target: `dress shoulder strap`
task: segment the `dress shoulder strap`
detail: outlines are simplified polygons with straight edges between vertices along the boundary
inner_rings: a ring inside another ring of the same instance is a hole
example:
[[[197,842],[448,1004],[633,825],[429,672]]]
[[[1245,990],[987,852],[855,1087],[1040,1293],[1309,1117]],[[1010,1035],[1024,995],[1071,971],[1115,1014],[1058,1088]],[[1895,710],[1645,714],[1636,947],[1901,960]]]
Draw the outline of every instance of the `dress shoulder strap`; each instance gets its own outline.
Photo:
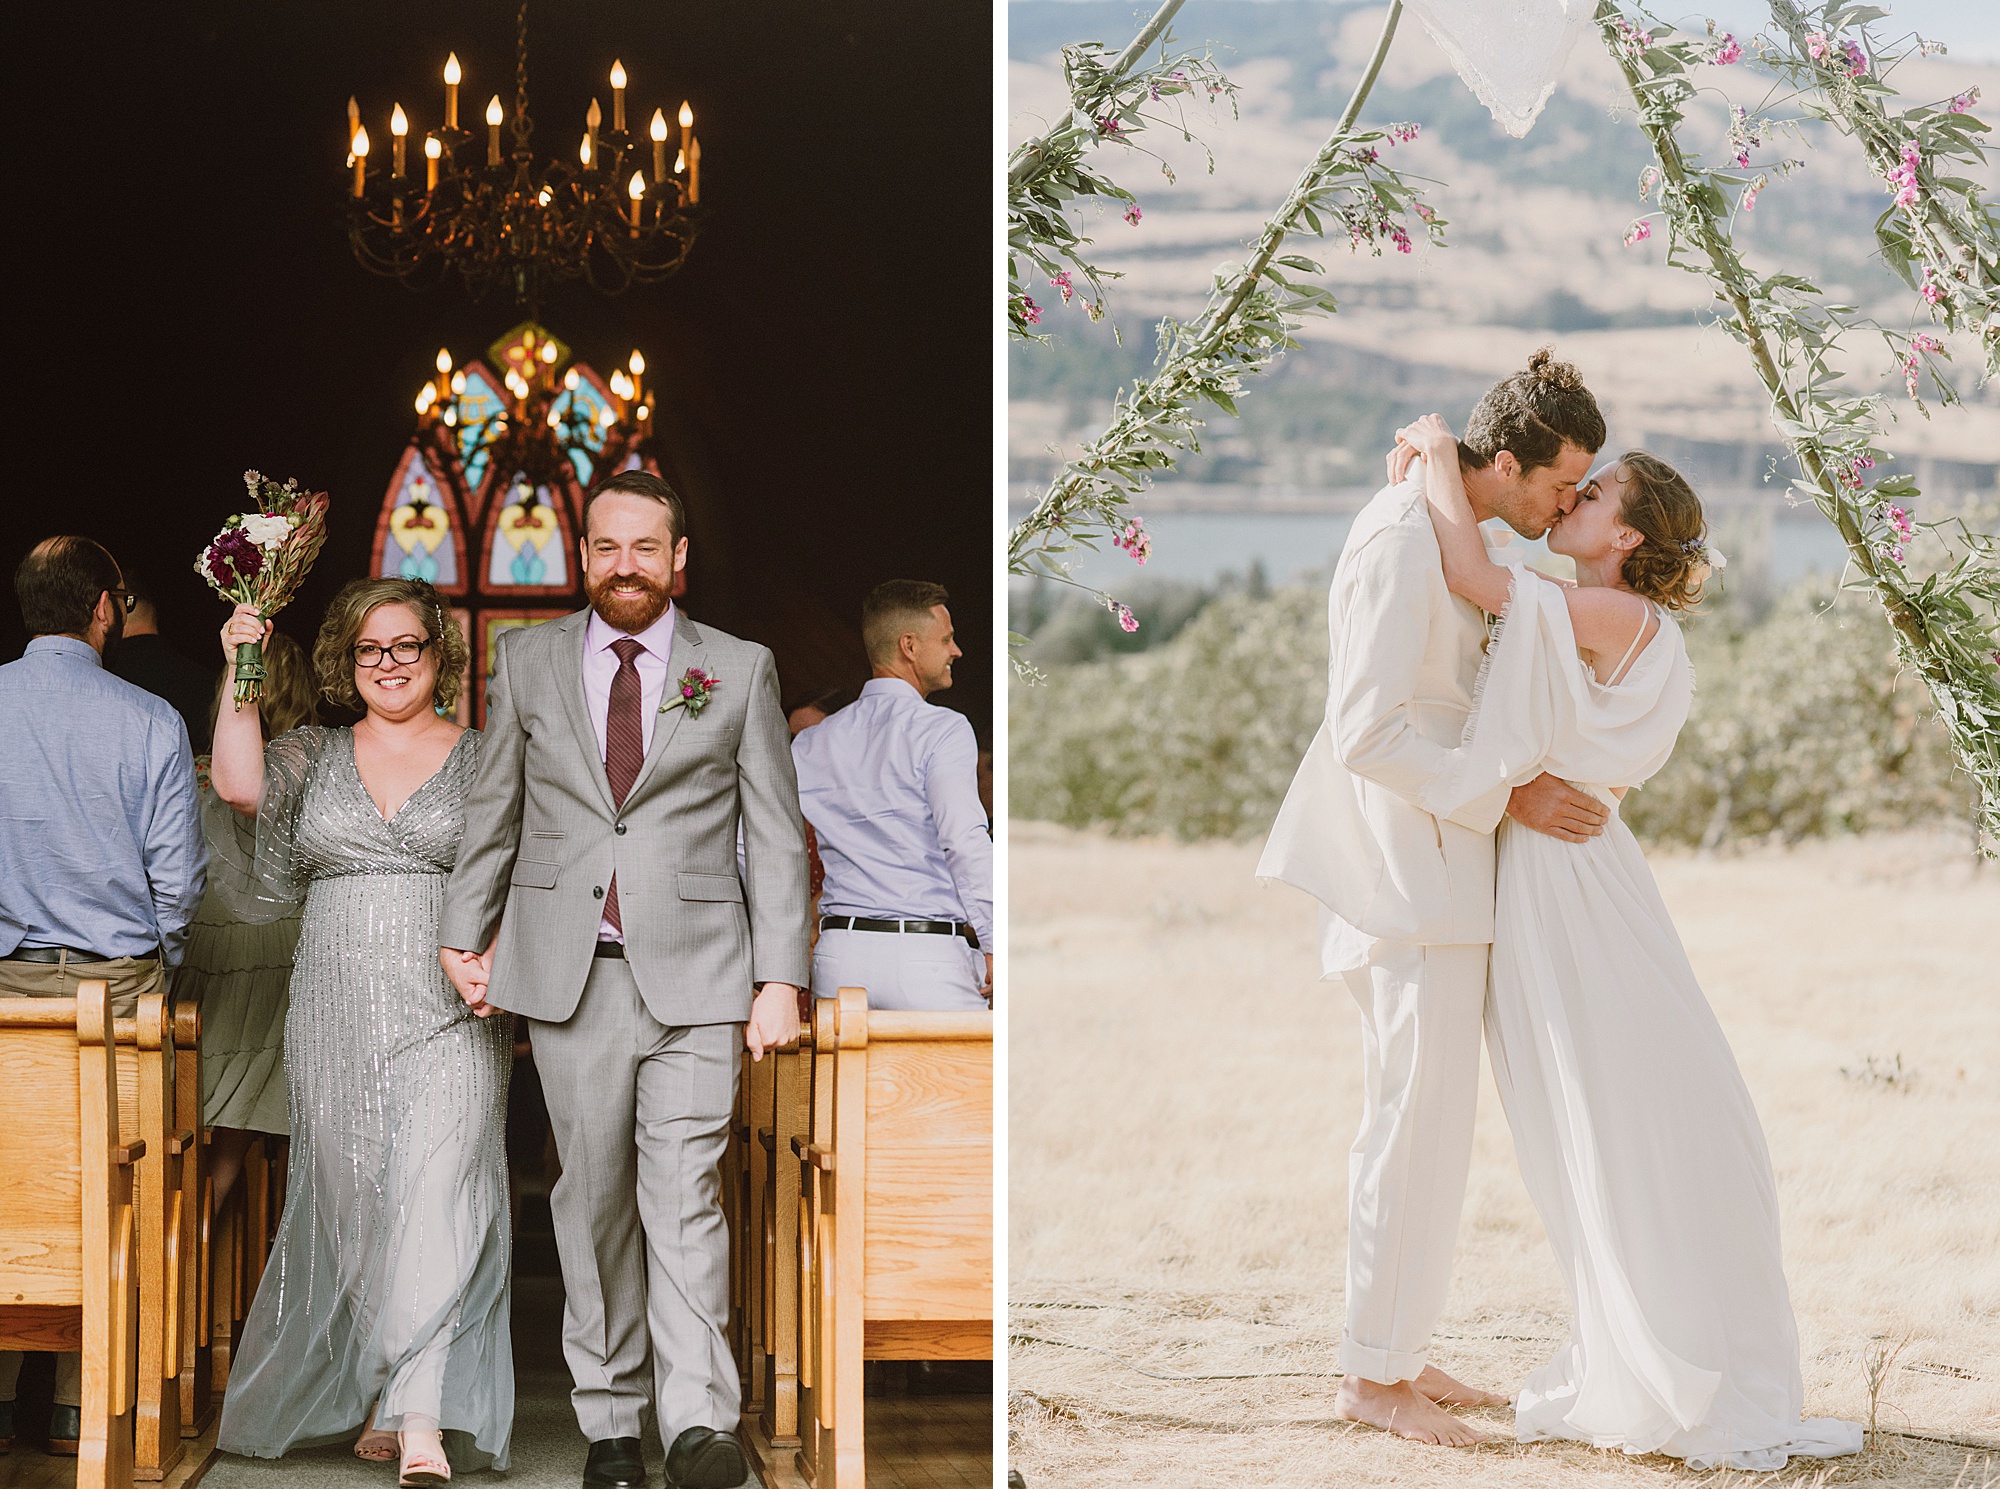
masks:
[[[1651,601],[1643,601],[1646,605],[1646,614],[1633,640],[1605,686],[1615,686],[1625,678],[1643,645],[1651,636],[1656,635],[1661,621],[1656,608]]]

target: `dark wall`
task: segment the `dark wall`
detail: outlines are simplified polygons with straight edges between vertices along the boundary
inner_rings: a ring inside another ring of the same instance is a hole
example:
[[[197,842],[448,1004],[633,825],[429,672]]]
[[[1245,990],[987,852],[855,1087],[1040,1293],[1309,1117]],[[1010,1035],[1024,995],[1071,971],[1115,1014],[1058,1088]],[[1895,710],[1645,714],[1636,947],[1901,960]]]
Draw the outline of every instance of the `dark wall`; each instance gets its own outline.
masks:
[[[8,576],[32,542],[55,531],[84,532],[152,572],[169,638],[206,662],[226,608],[191,572],[195,552],[242,499],[246,466],[332,492],[332,534],[309,584],[279,625],[308,643],[331,591],[365,569],[380,498],[415,418],[411,403],[442,343],[463,362],[525,315],[509,298],[475,305],[453,288],[417,294],[358,267],[340,224],[347,96],[354,94],[380,154],[393,101],[411,113],[413,142],[442,119],[442,59],[455,49],[465,68],[460,121],[475,128],[491,92],[513,101],[515,7],[462,0],[273,5],[264,0],[173,0],[153,5],[8,7],[4,53],[13,436],[0,565]],[[710,225],[677,278],[609,300],[571,285],[546,296],[540,319],[604,372],[643,348],[692,511],[690,613],[774,647],[789,698],[864,677],[857,609],[868,587],[889,576],[945,582],[967,656],[946,695],[986,735],[991,713],[990,9],[967,0],[743,0],[675,5],[541,0],[530,11],[530,97],[539,154],[573,155],[593,93],[610,113],[609,64],[624,60],[634,127],[687,96],[695,107]],[[10,593],[0,603],[0,661],[26,642]]]

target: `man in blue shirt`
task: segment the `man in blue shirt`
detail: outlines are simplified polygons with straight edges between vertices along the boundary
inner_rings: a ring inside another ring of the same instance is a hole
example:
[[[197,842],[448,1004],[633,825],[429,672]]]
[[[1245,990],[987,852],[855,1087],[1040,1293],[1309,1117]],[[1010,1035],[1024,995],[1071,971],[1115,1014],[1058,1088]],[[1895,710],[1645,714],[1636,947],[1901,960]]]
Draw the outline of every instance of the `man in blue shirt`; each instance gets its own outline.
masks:
[[[192,756],[185,725],[171,704],[105,671],[102,658],[120,637],[128,600],[117,563],[88,538],[49,538],[32,549],[15,574],[16,592],[31,639],[23,658],[0,667],[0,996],[69,997],[80,979],[105,979],[115,1015],[132,1016],[142,995],[162,990],[177,963],[203,889],[207,855],[199,824]],[[80,1425],[78,1356],[59,1355],[50,1450],[75,1454]],[[19,1354],[0,1353],[0,1444],[10,1444]]]
[[[951,684],[951,662],[960,656],[941,585],[900,579],[876,587],[863,605],[863,635],[873,674],[858,700],[799,733],[792,744],[803,814],[814,829],[825,874],[813,963],[813,990],[819,997],[833,997],[841,986],[864,987],[872,1008],[982,1010],[992,996],[992,841],[977,787],[977,743],[965,716],[925,700]]]

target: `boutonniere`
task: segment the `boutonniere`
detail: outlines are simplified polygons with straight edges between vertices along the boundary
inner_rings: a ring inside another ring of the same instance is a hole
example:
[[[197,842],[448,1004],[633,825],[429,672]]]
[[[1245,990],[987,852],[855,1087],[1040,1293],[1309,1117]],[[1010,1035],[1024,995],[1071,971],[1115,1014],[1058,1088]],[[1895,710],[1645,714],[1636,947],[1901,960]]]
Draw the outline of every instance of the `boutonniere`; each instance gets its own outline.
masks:
[[[683,707],[691,718],[697,716],[706,705],[712,692],[721,680],[698,668],[688,668],[676,686],[676,695],[661,705],[658,712],[663,714],[674,708]]]

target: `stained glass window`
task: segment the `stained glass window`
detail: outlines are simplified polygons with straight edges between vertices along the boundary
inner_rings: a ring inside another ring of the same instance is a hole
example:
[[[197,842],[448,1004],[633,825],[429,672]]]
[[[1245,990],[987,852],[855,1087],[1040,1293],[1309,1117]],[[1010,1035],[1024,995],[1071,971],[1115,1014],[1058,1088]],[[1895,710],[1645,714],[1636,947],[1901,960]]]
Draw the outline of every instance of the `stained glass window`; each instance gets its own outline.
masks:
[[[407,448],[392,478],[379,522],[376,538],[374,572],[377,576],[427,579],[445,593],[463,593],[465,588],[464,530],[457,514],[458,502],[448,482],[418,442]]]
[[[558,617],[584,604],[575,554],[583,489],[610,469],[659,471],[653,461],[631,448],[644,429],[630,421],[632,398],[622,397],[546,329],[529,322],[516,327],[449,376],[455,393],[454,422],[447,424],[433,405],[389,478],[378,521],[371,568],[377,576],[427,579],[448,594],[464,597],[453,609],[471,640],[470,687],[458,710],[463,721],[483,723],[485,691],[500,633]],[[529,382],[549,401],[531,406],[551,412],[570,467],[543,481],[493,465],[495,419],[518,414]]]

